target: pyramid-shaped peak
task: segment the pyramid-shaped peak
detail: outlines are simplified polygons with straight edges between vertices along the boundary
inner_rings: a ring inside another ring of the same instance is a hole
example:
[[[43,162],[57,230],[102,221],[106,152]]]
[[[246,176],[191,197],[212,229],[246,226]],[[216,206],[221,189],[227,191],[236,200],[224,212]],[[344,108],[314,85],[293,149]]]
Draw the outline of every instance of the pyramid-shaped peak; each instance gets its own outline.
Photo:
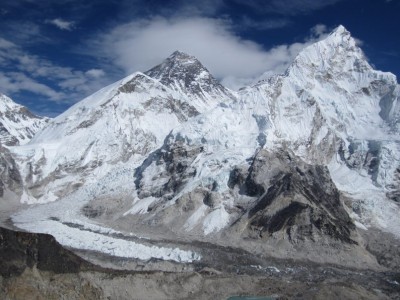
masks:
[[[349,31],[342,25],[340,25],[333,30],[327,37],[305,48],[298,54],[293,63],[285,74],[295,73],[304,78],[314,78],[315,74],[314,72],[328,72],[331,76],[333,73],[338,74],[353,74],[353,72],[362,73],[362,72],[372,70],[363,52],[358,45],[356,39],[352,37]]]
[[[347,44],[351,44],[351,46],[355,46],[357,44],[355,40],[352,36],[350,32],[342,25],[340,25],[334,29],[326,39],[322,40],[322,42],[326,41],[324,42],[334,45],[342,45],[343,43]]]
[[[232,94],[218,82],[196,57],[192,56],[180,51],[175,51],[166,59],[160,64],[145,72],[144,74],[177,91],[183,92],[187,95],[203,99],[207,99],[214,103],[215,99],[223,97],[229,98],[233,98]]]
[[[331,56],[341,53],[343,56],[350,57],[351,55],[355,55],[361,58],[365,59],[361,49],[358,46],[357,39],[353,38],[351,34],[343,25],[339,25],[325,38],[307,47],[299,53],[299,57],[305,56],[304,54],[316,51],[319,52],[319,56],[323,57],[326,61]]]
[[[192,65],[196,65],[204,69],[204,68],[199,60],[194,56],[193,56],[181,51],[174,51],[170,56],[166,58],[160,66],[166,67],[179,66]]]
[[[147,76],[160,80],[165,84],[172,79],[180,79],[190,77],[194,77],[190,79],[194,81],[194,78],[201,74],[207,74],[207,77],[212,77],[208,70],[205,68],[197,58],[186,53],[179,51],[175,51],[167,58],[160,64],[145,72]]]
[[[169,57],[169,59],[196,59],[195,57],[188,54],[184,52],[176,50],[176,51],[173,52]]]
[[[340,25],[334,29],[331,34],[336,35],[334,34],[339,35],[351,35],[349,31],[342,25]]]
[[[3,113],[11,109],[18,109],[23,106],[21,106],[16,103],[9,97],[1,93],[0,94],[0,113]]]

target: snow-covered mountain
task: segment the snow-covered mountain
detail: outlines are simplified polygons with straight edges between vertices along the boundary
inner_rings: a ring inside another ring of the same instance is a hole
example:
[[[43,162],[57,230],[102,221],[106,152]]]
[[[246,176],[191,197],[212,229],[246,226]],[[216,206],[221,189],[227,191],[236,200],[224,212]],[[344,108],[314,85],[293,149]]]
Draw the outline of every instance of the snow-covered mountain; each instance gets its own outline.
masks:
[[[0,93],[0,144],[7,146],[22,145],[28,143],[35,133],[45,126],[49,119],[39,117],[31,113],[27,108],[17,104],[8,97]]]
[[[276,76],[240,91],[237,102],[227,105],[221,105],[208,113],[198,116],[171,133],[158,156],[145,161],[137,173],[137,189],[143,198],[150,193],[151,203],[175,201],[199,188],[214,192],[220,199],[215,207],[200,205],[185,224],[186,228],[194,228],[193,219],[200,223],[205,234],[216,231],[237,221],[229,211],[234,209],[241,197],[232,194],[232,188],[228,185],[232,170],[238,167],[250,169],[261,148],[274,152],[288,150],[308,164],[326,165],[338,186],[351,197],[357,199],[355,206],[361,205],[370,212],[366,213],[368,222],[382,223],[380,215],[384,214],[391,225],[389,230],[399,233],[400,224],[397,220],[398,210],[385,209],[384,193],[398,197],[399,153],[398,106],[399,88],[394,75],[373,70],[346,29],[340,25],[328,38],[305,49],[298,56],[285,74]],[[170,158],[167,154],[176,150],[185,154]],[[181,174],[174,167],[171,171],[171,166],[180,165]],[[167,186],[173,184],[171,194]]]
[[[84,244],[75,233],[63,238],[61,232],[67,234],[69,224],[103,233],[118,229],[120,234],[136,234],[159,240],[199,240],[243,248],[253,253],[335,262],[338,254],[345,263],[374,265],[374,258],[366,249],[357,228],[375,227],[400,236],[399,201],[400,160],[399,89],[395,75],[374,70],[348,31],[341,25],[327,38],[304,49],[296,58],[285,74],[274,76],[234,93],[220,85],[196,58],[177,51],[161,64],[144,73],[135,73],[86,98],[52,121],[26,145],[10,148],[17,163],[23,185],[22,201],[28,203],[47,203],[16,214],[13,219],[18,227],[54,234],[72,247]]]
[[[8,97],[0,93],[0,197],[6,200],[2,202],[3,208],[4,211],[5,209],[4,205],[10,205],[10,203],[20,201],[23,188],[22,179],[17,165],[9,149],[10,146],[23,145],[29,142],[36,132],[43,128],[48,123],[49,119],[40,117],[33,114],[25,107],[17,104]]]
[[[165,138],[173,128],[202,113],[213,108],[221,101],[228,103],[234,101],[234,97],[230,91],[220,85],[195,58],[176,52],[161,65],[147,72],[156,78],[137,72],[99,91],[80,102],[50,122],[48,126],[37,134],[29,144],[15,150],[20,159],[30,198],[32,202],[46,202],[55,200],[87,182],[98,182],[101,177],[121,167],[128,173],[133,171],[137,163],[141,163],[145,157],[162,145]],[[197,92],[190,93],[190,87]],[[190,71],[192,76],[184,75]],[[130,171],[124,169],[129,167]]]

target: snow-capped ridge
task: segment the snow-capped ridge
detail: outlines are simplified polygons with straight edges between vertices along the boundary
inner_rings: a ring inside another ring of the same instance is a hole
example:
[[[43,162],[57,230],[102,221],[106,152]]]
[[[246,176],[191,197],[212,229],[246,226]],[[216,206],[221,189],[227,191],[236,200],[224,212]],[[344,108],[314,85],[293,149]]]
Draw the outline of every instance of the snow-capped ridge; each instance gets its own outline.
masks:
[[[31,112],[25,107],[16,103],[10,98],[0,93],[0,144],[7,146],[22,145],[28,143],[37,132],[46,125],[50,118],[44,118],[37,116]]]
[[[342,35],[351,36],[351,34],[343,25],[339,25],[329,34],[332,35]]]
[[[342,67],[346,68],[346,61],[355,59],[359,61],[359,72],[361,69],[368,70],[372,70],[372,68],[369,64],[367,59],[357,42],[351,35],[351,34],[343,25],[339,25],[325,38],[306,47],[300,51],[283,74],[270,74],[250,86],[254,87],[265,84],[270,85],[283,77],[287,77],[291,74],[298,77],[301,76],[312,79],[315,75],[315,72],[325,71],[331,65],[330,63],[334,57],[341,59],[341,64],[337,65],[338,68]],[[348,68],[342,71],[347,72]],[[247,87],[241,88],[246,89]]]
[[[304,67],[308,66],[305,70],[309,76],[308,69],[324,70],[332,64],[334,59],[337,64],[337,68],[342,67],[344,71],[354,70],[358,72],[372,69],[362,51],[358,46],[356,41],[347,30],[343,26],[339,26],[330,34],[326,38],[307,47],[300,52],[289,69],[289,71],[297,66]],[[358,64],[356,67],[354,64],[355,60]]]

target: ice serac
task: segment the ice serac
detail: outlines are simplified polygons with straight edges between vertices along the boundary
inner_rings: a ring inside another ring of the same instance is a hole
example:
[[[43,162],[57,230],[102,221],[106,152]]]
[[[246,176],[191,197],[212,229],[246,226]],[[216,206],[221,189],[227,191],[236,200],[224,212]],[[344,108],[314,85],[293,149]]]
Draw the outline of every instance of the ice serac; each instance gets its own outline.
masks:
[[[0,93],[0,145],[7,146],[22,145],[28,143],[37,131],[44,127],[49,120],[48,118],[43,118],[35,115],[29,111],[26,107],[19,105],[6,96]]]

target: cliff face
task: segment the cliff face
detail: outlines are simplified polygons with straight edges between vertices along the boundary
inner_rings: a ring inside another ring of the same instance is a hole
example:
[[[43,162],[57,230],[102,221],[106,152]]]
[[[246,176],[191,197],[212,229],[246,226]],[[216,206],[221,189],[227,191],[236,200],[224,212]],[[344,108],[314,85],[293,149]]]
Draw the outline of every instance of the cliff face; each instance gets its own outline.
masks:
[[[92,265],[71,252],[63,248],[51,235],[20,232],[10,230],[4,228],[0,228],[0,258],[0,275],[6,278],[21,275],[26,268],[36,268],[43,271],[51,271],[55,273],[75,273],[83,270],[94,269]]]
[[[93,270],[97,268],[71,252],[65,249],[50,235],[21,232],[0,228],[0,299],[72,299],[102,299],[99,289],[80,277],[79,272],[86,270]]]

